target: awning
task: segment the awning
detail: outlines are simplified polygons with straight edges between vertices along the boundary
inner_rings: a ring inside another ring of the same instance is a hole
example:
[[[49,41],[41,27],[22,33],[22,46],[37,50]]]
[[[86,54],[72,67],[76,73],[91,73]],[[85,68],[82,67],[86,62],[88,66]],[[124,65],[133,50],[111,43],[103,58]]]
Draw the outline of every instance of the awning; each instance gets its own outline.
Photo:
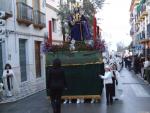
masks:
[[[145,0],[141,0],[140,3],[141,4],[145,3],[147,1]]]
[[[140,12],[142,7],[141,6],[143,5],[139,4],[136,9],[137,9],[137,13],[139,13]]]

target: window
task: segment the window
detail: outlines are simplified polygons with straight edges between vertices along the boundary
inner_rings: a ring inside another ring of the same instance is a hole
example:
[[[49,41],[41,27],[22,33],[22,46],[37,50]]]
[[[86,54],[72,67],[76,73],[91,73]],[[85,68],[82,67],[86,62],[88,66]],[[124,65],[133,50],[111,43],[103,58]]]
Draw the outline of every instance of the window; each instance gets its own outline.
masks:
[[[40,10],[40,0],[34,0],[33,6],[34,10]]]
[[[24,39],[19,39],[19,52],[20,62],[20,66],[21,78],[21,82],[26,81],[27,80],[27,76],[26,65],[26,40]]]
[[[56,24],[56,19],[52,18],[52,28],[53,32],[56,32],[57,31]]]
[[[40,46],[41,42],[39,41],[35,41],[35,63],[36,71],[36,75],[37,79],[39,77],[41,77],[41,63],[40,50]]]
[[[9,15],[10,13],[12,17],[12,0],[7,1],[9,0],[0,0],[0,11],[4,11],[8,13]]]
[[[63,0],[60,0],[60,5],[63,5]]]

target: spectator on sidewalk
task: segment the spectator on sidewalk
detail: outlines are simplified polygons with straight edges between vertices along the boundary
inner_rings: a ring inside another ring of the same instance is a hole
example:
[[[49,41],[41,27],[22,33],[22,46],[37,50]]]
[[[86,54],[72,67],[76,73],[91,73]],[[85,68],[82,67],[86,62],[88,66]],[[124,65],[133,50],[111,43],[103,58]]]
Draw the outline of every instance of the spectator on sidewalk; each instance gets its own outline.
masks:
[[[103,75],[99,75],[101,79],[104,79],[105,88],[106,92],[106,95],[107,105],[112,104],[113,104],[113,100],[112,95],[113,97],[112,92],[113,86],[112,85],[113,81],[112,80],[112,73],[109,65],[106,65],[105,68],[105,73],[103,77]]]
[[[140,66],[140,59],[138,55],[135,55],[134,66],[135,75],[136,74],[140,74],[140,69],[141,71]]]
[[[2,101],[3,91],[3,83],[0,82],[0,101]]]
[[[6,64],[5,66],[5,70],[4,68],[2,79],[3,77],[4,91],[6,96],[9,97],[10,97],[18,93],[19,89],[18,91],[19,87],[16,80],[14,73],[10,64]]]
[[[141,73],[141,77],[144,78],[144,66],[145,58],[142,56],[141,55],[140,62]]]
[[[145,78],[145,71],[150,65],[149,57],[146,57],[144,63],[144,71],[143,78]]]
[[[63,90],[67,88],[66,85],[66,83],[64,71],[61,67],[61,61],[59,59],[55,59],[53,62],[53,67],[48,70],[48,76],[46,84],[47,82],[47,89],[51,90],[50,91],[50,97],[53,110],[53,113],[61,113],[61,98],[63,91]]]
[[[131,70],[132,60],[132,56],[128,56],[127,61],[127,67],[130,71]]]
[[[127,68],[127,58],[129,57],[125,56],[124,58],[125,68]]]
[[[113,84],[115,86],[112,86],[116,88],[112,91],[114,91],[114,97],[113,98],[114,100],[118,100],[122,98],[123,96],[123,91],[122,87],[120,74],[116,67],[116,65],[113,65],[112,68],[113,75],[115,80]]]

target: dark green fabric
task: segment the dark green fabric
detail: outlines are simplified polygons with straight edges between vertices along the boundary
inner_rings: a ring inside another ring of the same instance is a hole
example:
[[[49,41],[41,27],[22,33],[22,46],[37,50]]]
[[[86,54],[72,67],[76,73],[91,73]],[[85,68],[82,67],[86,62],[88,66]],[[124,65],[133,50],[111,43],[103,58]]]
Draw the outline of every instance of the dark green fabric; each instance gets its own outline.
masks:
[[[100,95],[102,94],[103,84],[103,80],[99,78],[98,74],[103,74],[104,72],[104,65],[103,63],[101,64],[93,64],[81,65],[77,65],[63,66],[64,70],[65,70],[65,74],[68,87],[68,90],[64,92],[64,96],[68,96],[83,95]],[[47,89],[47,94],[49,94],[48,90]],[[50,75],[45,75],[48,76]],[[47,73],[47,70],[46,71]]]
[[[62,64],[81,64],[92,63],[101,62],[102,60],[102,55],[97,51],[78,51],[74,52],[66,51],[61,51],[63,52],[52,53],[48,53],[46,56],[46,65],[52,65],[52,63],[53,59],[58,58],[60,58],[62,62]]]

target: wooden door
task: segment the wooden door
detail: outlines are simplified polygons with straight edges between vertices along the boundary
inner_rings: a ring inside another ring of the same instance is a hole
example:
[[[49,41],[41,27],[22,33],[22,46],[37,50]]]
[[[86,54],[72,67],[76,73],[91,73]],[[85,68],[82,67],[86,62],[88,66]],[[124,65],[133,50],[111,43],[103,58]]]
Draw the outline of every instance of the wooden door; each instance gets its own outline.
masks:
[[[36,71],[36,75],[37,79],[39,77],[41,77],[41,63],[40,50],[40,46],[41,42],[39,41],[35,41],[35,63]]]

